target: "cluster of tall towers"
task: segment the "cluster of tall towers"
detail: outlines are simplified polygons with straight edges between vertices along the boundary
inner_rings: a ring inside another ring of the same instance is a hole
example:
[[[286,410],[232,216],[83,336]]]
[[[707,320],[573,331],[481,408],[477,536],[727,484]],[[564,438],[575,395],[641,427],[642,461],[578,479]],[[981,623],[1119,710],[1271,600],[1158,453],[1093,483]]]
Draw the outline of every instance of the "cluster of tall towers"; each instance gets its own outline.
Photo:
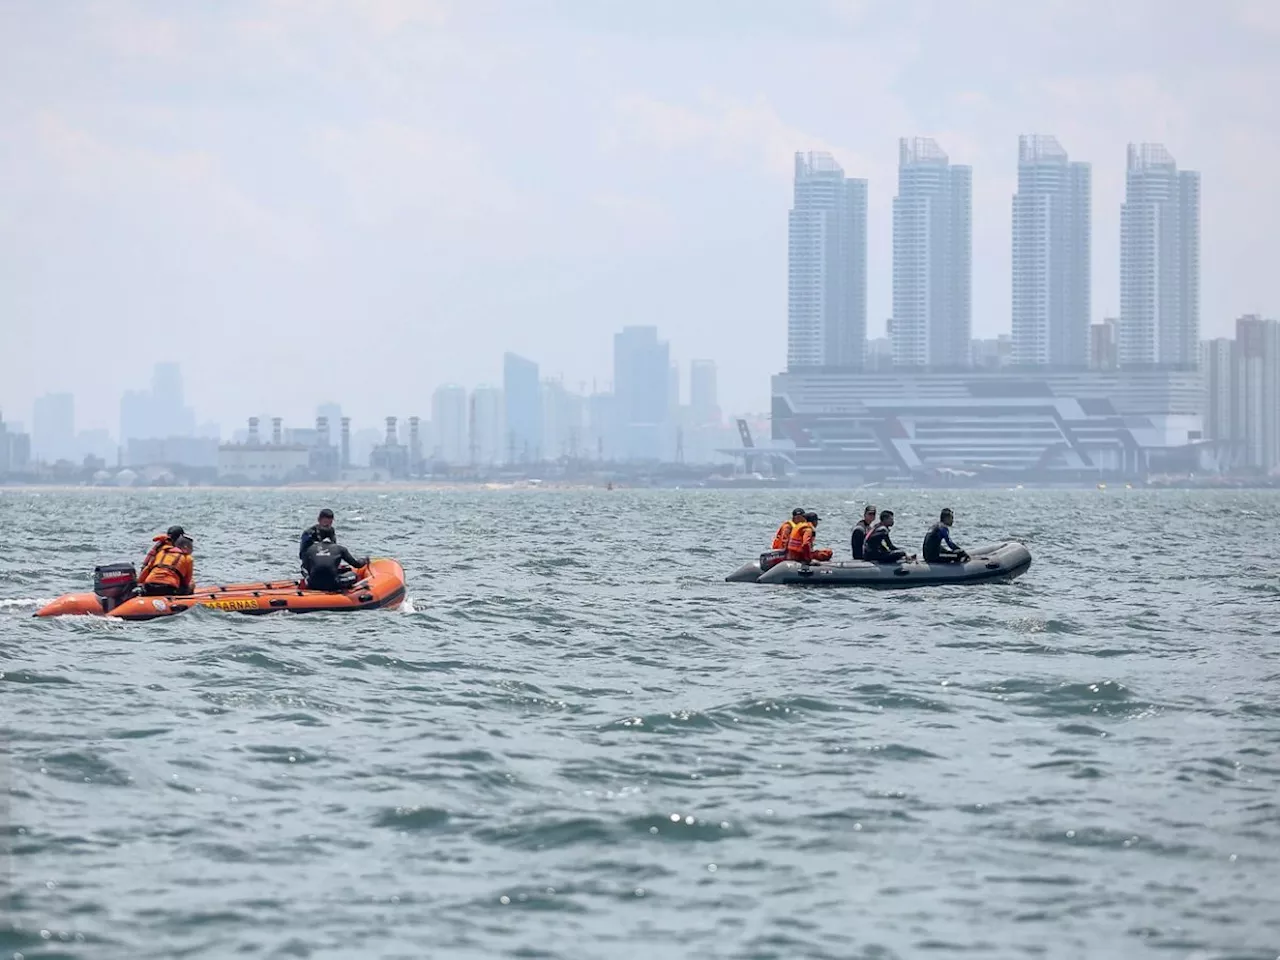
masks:
[[[1018,145],[1018,186],[1012,202],[1012,360],[1020,366],[1082,367],[1088,364],[1091,315],[1092,167],[1074,160],[1052,135],[1022,135]],[[972,167],[952,163],[934,139],[918,137],[899,140],[898,193],[893,202],[893,312],[889,331],[895,367],[946,369],[971,365],[972,295]],[[1162,144],[1128,146],[1125,199],[1120,210],[1120,275],[1119,362],[1124,366],[1195,365],[1199,349],[1200,174],[1181,170]],[[789,217],[788,368],[820,367],[857,368],[865,366],[867,331],[867,180],[848,177],[829,153],[796,153],[793,207]]]

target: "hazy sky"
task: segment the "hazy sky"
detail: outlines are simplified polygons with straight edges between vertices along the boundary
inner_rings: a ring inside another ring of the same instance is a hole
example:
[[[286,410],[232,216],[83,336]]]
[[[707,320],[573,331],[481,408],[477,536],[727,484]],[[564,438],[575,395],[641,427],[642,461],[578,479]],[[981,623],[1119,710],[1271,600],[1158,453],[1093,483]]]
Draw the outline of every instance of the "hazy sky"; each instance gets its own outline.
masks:
[[[223,0],[204,2],[0,0],[0,409],[29,423],[31,399],[47,390],[75,390],[79,427],[117,427],[119,391],[144,381],[154,360],[180,360],[201,419],[220,419],[226,432],[260,411],[305,426],[319,400],[334,399],[359,420],[430,413],[430,392],[443,381],[500,383],[503,349],[525,353],[573,385],[610,378],[612,333],[625,323],[656,323],[680,361],[709,356],[719,361],[722,402],[730,410],[766,410],[770,375],[785,366],[786,228],[794,150],[832,149],[850,174],[870,178],[870,332],[880,332],[891,301],[891,210],[899,135],[935,136],[954,161],[974,165],[974,335],[1009,330],[1010,213],[1018,133],[1054,133],[1074,158],[1094,163],[1094,318],[1118,313],[1118,219],[1127,141],[1157,140],[1203,178],[1202,333],[1225,335],[1240,312],[1280,315],[1280,4],[1170,0],[733,0]]]

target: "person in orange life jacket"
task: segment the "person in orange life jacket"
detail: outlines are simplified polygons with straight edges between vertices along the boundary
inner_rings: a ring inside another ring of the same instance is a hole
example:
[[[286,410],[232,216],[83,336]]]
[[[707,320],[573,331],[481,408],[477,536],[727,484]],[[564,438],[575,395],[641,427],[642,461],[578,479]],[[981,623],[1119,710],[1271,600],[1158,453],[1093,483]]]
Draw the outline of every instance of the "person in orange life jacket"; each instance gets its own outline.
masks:
[[[159,544],[154,559],[144,571],[139,580],[142,596],[191,594],[194,583],[193,544],[191,538],[185,535],[178,536],[172,543]]]
[[[808,512],[803,520],[794,526],[787,548],[788,554],[787,559],[804,563],[829,561],[833,555],[830,549],[812,550],[813,542],[819,517],[815,512]]]
[[[141,572],[139,575],[140,579],[147,573],[148,569],[153,563],[157,553],[161,546],[165,544],[172,544],[180,537],[184,535],[184,528],[178,524],[169,528],[165,534],[153,536],[153,545],[144,559]]]
[[[804,518],[806,510],[798,507],[792,510],[791,518],[783,522],[778,529],[773,540],[771,550],[785,550],[788,545],[794,526]]]
[[[867,535],[863,548],[863,559],[871,562],[884,563],[896,563],[906,560],[915,560],[914,555],[910,556],[894,545],[890,538],[890,530],[894,523],[894,512],[886,509],[881,512],[879,521]]]
[[[862,520],[854,526],[851,536],[851,549],[853,559],[863,559],[863,548],[866,537],[875,524],[876,514],[876,507],[870,504],[865,506]]]

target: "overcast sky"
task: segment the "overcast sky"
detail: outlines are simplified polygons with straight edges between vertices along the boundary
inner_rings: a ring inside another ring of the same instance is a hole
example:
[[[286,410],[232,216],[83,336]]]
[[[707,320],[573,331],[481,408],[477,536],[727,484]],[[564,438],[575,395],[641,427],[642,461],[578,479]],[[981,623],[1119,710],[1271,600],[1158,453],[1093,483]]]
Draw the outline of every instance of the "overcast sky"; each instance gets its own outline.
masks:
[[[933,135],[954,161],[974,166],[974,329],[982,337],[1009,330],[1010,220],[1018,133],[1053,133],[1074,158],[1094,163],[1094,319],[1118,313],[1118,235],[1127,142],[1158,141],[1203,178],[1202,334],[1225,335],[1241,312],[1280,316],[1280,3],[1224,0],[724,0],[155,0],[0,0],[0,410],[29,424],[31,399],[46,391],[75,390],[79,428],[117,427],[119,391],[145,381],[154,360],[180,360],[198,413],[230,430],[261,411],[304,426],[325,399],[372,426],[385,414],[430,416],[430,392],[441,382],[500,383],[503,349],[524,353],[572,385],[610,379],[612,335],[623,323],[656,323],[679,361],[708,356],[719,362],[722,404],[733,411],[768,409],[769,376],[785,366],[786,228],[793,151],[829,148],[852,175],[870,178],[870,332],[880,333],[891,302],[891,214],[898,136]]]

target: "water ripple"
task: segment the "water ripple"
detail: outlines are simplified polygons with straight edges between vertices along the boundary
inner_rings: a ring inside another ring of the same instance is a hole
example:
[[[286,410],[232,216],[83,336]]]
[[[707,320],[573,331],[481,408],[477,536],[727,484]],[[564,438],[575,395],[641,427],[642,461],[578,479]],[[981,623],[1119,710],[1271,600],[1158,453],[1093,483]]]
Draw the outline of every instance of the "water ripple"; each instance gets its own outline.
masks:
[[[516,491],[84,491],[0,491],[0,523],[15,540],[0,563],[0,802],[0,851],[14,881],[0,924],[0,957],[402,957],[691,958],[1142,957],[1273,960],[1280,954],[1280,655],[1276,627],[1280,542],[1245,535],[1280,507],[1276,493],[949,491],[969,542],[1018,537],[1031,545],[1036,565],[1014,584],[890,595],[729,585],[721,578],[755,553],[790,508],[796,492]],[[296,537],[321,504],[334,507],[341,539],[356,552],[393,553],[405,564],[411,594],[398,611],[252,618],[204,610],[153,624],[30,617],[44,599],[87,586],[93,563],[142,556],[152,532],[177,521],[197,532],[201,575],[220,580],[292,574]],[[1223,571],[1188,569],[1185,558],[1141,550],[1212,525],[1245,561]],[[848,493],[808,491],[799,499],[829,518],[838,551],[859,504]],[[937,514],[937,494],[876,491],[909,529]]]

